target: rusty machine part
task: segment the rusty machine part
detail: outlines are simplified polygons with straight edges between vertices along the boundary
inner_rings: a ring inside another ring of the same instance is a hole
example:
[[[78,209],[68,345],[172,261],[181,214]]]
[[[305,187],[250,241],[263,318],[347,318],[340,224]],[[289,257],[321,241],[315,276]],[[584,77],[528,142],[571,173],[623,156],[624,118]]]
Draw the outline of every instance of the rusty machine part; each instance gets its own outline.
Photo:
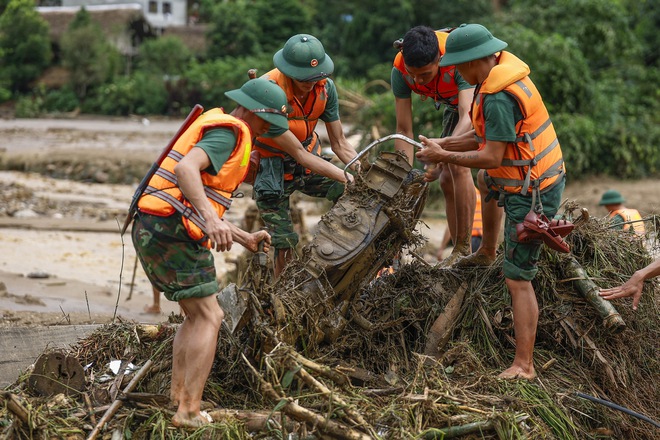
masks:
[[[423,179],[423,172],[412,168],[403,154],[396,152],[381,152],[367,170],[356,177],[357,185],[365,185],[358,191],[347,191],[321,220],[313,240],[303,251],[305,258],[305,269],[310,275],[309,281],[302,286],[302,291],[318,299],[317,311],[319,316],[318,326],[326,342],[332,342],[340,335],[347,322],[347,316],[353,302],[362,287],[373,280],[379,270],[399,255],[403,247],[410,242],[414,228],[423,210],[428,192],[428,184]],[[374,146],[390,139],[403,139],[422,149],[423,145],[399,134],[378,139],[361,151],[359,155],[346,165],[346,169]],[[334,293],[331,304],[319,278],[327,280]]]
[[[36,362],[33,370],[28,378],[28,385],[31,390],[36,393],[43,396],[52,396],[61,393],[68,395],[75,395],[83,391],[85,386],[85,378],[83,368],[75,357],[67,355],[63,352],[55,351],[42,354]]]
[[[290,320],[306,319],[309,324],[317,327],[312,343],[324,339],[330,343],[339,336],[346,324],[351,305],[362,287],[373,280],[380,269],[387,265],[401,253],[403,247],[412,241],[414,228],[423,210],[428,192],[428,185],[423,178],[423,171],[412,168],[404,154],[399,152],[380,152],[372,163],[362,162],[353,182],[330,210],[321,218],[312,241],[303,247],[301,259],[305,281],[299,284],[294,292],[287,286],[288,276],[282,276],[270,286],[270,293],[266,299],[262,293],[263,283],[249,282],[241,288],[231,284],[218,296],[232,333],[248,321],[260,320],[257,316],[245,317],[262,308],[260,303],[250,307],[247,302],[269,302],[269,314],[278,328]],[[421,149],[424,145],[398,134],[381,138],[371,143],[346,165],[344,172],[376,145],[391,139],[402,139]],[[291,303],[310,303],[314,305],[305,309],[308,316],[303,317],[295,311],[287,310],[287,300]],[[297,336],[293,326],[289,326],[278,334],[283,341],[293,343]],[[260,269],[247,278],[254,280]]]

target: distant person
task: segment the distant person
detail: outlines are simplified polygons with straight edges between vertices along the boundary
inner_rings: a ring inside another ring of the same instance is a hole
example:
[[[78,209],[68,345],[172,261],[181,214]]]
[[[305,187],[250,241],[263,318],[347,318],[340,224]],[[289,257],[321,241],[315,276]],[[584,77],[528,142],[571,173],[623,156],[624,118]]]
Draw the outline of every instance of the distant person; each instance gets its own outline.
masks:
[[[265,136],[258,136],[254,144],[261,155],[259,171],[254,184],[254,196],[261,218],[271,234],[274,251],[274,274],[277,278],[294,256],[294,251],[300,239],[291,216],[291,195],[296,192],[336,202],[343,192],[347,177],[343,170],[321,157],[321,142],[315,130],[320,119],[325,123],[332,151],[345,164],[351,161],[357,154],[354,147],[346,140],[339,114],[339,102],[336,86],[329,76],[334,72],[334,63],[317,37],[306,34],[299,34],[291,37],[273,57],[275,68],[263,76],[276,82],[286,93],[288,105],[288,129],[274,129]]]
[[[231,203],[231,196],[247,174],[253,136],[263,135],[273,126],[285,129],[288,125],[286,114],[286,94],[273,82],[261,78],[249,80],[239,89],[226,92],[226,96],[239,104],[229,115],[218,107],[201,114],[178,139],[170,152],[148,183],[148,188],[140,197],[132,233],[132,241],[144,270],[155,289],[162,291],[168,300],[178,302],[185,315],[183,323],[179,326],[173,342],[172,371],[170,398],[178,407],[172,419],[173,426],[194,429],[211,422],[210,417],[200,409],[203,391],[215,357],[218,334],[224,315],[215,296],[219,289],[212,251],[229,251],[235,241],[255,253],[260,243],[264,242],[264,252],[270,249],[270,237],[266,231],[246,232],[224,219],[224,213]]]
[[[154,286],[152,286],[152,304],[144,306],[144,313],[148,314],[159,315],[162,313],[160,302],[161,291]]]
[[[613,229],[628,231],[633,231],[639,235],[645,235],[645,227],[641,214],[635,209],[627,208],[622,204],[626,202],[621,193],[615,190],[607,190],[602,196],[598,204],[608,210],[610,223]]]
[[[449,34],[448,30],[435,31],[430,27],[416,26],[406,32],[402,40],[395,43],[400,49],[394,60],[391,75],[392,92],[395,98],[396,132],[413,139],[412,92],[433,104],[438,111],[442,110],[442,129],[441,137],[464,134],[472,129],[469,112],[474,92],[474,86],[466,82],[454,66],[440,66],[440,60],[445,52],[445,42]],[[429,169],[425,177],[428,182],[438,179],[446,202],[445,206],[448,225],[448,231],[454,244],[451,255],[443,261],[443,265],[451,265],[461,257],[470,254],[470,227],[473,221],[476,194],[469,189],[473,184],[472,176],[469,168],[449,163],[443,163]],[[395,149],[402,151],[407,155],[411,165],[414,158],[413,146],[403,140],[395,140]]]
[[[641,297],[644,284],[644,281],[660,275],[660,260],[659,258],[645,267],[636,271],[624,284],[611,288],[605,289],[601,289],[599,294],[606,300],[610,300],[632,296],[633,298],[632,310],[637,310]]]

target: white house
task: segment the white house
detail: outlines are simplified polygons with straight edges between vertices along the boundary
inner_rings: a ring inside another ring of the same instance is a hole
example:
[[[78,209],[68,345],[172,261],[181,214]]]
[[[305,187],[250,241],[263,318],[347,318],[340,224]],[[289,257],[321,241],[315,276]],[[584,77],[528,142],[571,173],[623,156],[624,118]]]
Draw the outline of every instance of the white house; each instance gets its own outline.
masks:
[[[104,5],[115,5],[131,3],[140,5],[144,16],[147,21],[153,28],[162,29],[173,26],[185,26],[189,23],[188,16],[188,10],[194,6],[197,2],[193,0],[62,0],[62,6],[81,6]]]

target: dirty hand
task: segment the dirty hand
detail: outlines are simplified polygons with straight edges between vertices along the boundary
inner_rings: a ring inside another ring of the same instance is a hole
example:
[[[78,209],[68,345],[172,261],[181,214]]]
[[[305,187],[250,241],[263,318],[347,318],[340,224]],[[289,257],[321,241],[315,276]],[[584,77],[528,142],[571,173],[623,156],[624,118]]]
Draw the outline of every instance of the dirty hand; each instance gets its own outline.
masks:
[[[436,164],[444,161],[444,159],[446,152],[442,147],[440,143],[443,139],[430,139],[422,135],[418,135],[421,142],[425,147],[417,152],[415,156],[422,162],[425,164]]]
[[[424,177],[425,182],[433,182],[439,178],[442,171],[442,163],[434,164],[425,165],[424,168],[425,172]]]
[[[217,217],[211,217],[206,223],[206,232],[211,242],[211,249],[214,249],[219,252],[222,252],[230,250],[233,244],[232,231],[230,225],[222,219]]]
[[[644,277],[636,272],[628,281],[623,284],[623,285],[607,289],[601,289],[599,295],[607,300],[632,296],[633,298],[633,310],[637,310],[642,293]]]
[[[268,253],[270,248],[271,242],[271,237],[267,231],[263,230],[260,230],[250,234],[247,241],[244,246],[250,251],[254,253],[259,250],[259,245],[263,240],[263,252]]]

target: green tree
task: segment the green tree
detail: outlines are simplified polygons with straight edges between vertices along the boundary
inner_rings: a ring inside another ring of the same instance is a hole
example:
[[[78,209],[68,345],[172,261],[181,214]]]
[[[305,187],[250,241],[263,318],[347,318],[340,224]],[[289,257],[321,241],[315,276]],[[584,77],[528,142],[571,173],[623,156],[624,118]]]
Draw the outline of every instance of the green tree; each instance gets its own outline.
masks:
[[[211,27],[207,36],[209,43],[208,58],[215,59],[227,56],[245,56],[258,54],[261,50],[259,42],[262,23],[258,22],[253,5],[244,0],[237,0],[218,3],[212,6],[210,23]],[[269,24],[263,23],[264,27]]]
[[[82,100],[86,97],[90,88],[104,83],[112,77],[119,63],[119,54],[106,39],[98,24],[93,22],[85,8],[81,8],[67,30],[61,38],[61,45],[63,65],[71,71],[71,85],[77,96]]]
[[[576,113],[590,113],[593,102],[594,94],[593,90],[594,80],[586,58],[574,40],[557,33],[547,34],[539,34],[533,30],[517,24],[503,26],[495,24],[488,29],[495,35],[509,44],[506,50],[512,52],[530,66],[532,79],[539,90],[551,114],[559,112]]]
[[[254,12],[257,21],[260,25],[261,32],[259,36],[259,41],[263,52],[274,54],[277,50],[281,49],[285,42],[292,36],[300,33],[315,34],[315,30],[312,26],[311,11],[304,3],[299,0],[280,0],[276,2],[271,0],[256,0],[254,3]]]
[[[2,57],[0,61],[0,76],[10,84],[10,89],[16,91],[26,91],[30,83],[40,75],[50,63],[52,56],[49,35],[49,29],[47,23],[42,19],[34,8],[34,2],[30,0],[11,0],[0,17],[0,53]]]
[[[186,68],[192,57],[192,53],[184,44],[181,39],[175,36],[166,36],[159,38],[146,40],[140,47],[137,63],[139,69],[148,72],[169,75],[180,75]]]
[[[641,45],[631,30],[628,11],[621,0],[549,0],[542,2],[534,0],[512,0],[511,9],[506,17],[507,24],[519,23],[544,35],[557,33],[567,38],[573,38],[595,72],[614,66],[622,67],[632,60],[638,59],[641,53]]]
[[[452,2],[448,1],[442,2],[440,7],[438,0],[416,0],[414,3],[414,25],[425,25],[437,29],[448,27],[456,27],[463,23],[468,23],[481,22],[483,18],[488,17],[492,12],[492,0],[475,0],[468,2]]]
[[[353,4],[351,9],[341,12],[342,19],[345,23],[342,27],[340,54],[350,60],[350,70],[345,74],[356,76],[363,76],[373,65],[392,60],[395,54],[392,44],[408,30],[413,22],[413,9],[412,2],[408,0],[366,0]]]

